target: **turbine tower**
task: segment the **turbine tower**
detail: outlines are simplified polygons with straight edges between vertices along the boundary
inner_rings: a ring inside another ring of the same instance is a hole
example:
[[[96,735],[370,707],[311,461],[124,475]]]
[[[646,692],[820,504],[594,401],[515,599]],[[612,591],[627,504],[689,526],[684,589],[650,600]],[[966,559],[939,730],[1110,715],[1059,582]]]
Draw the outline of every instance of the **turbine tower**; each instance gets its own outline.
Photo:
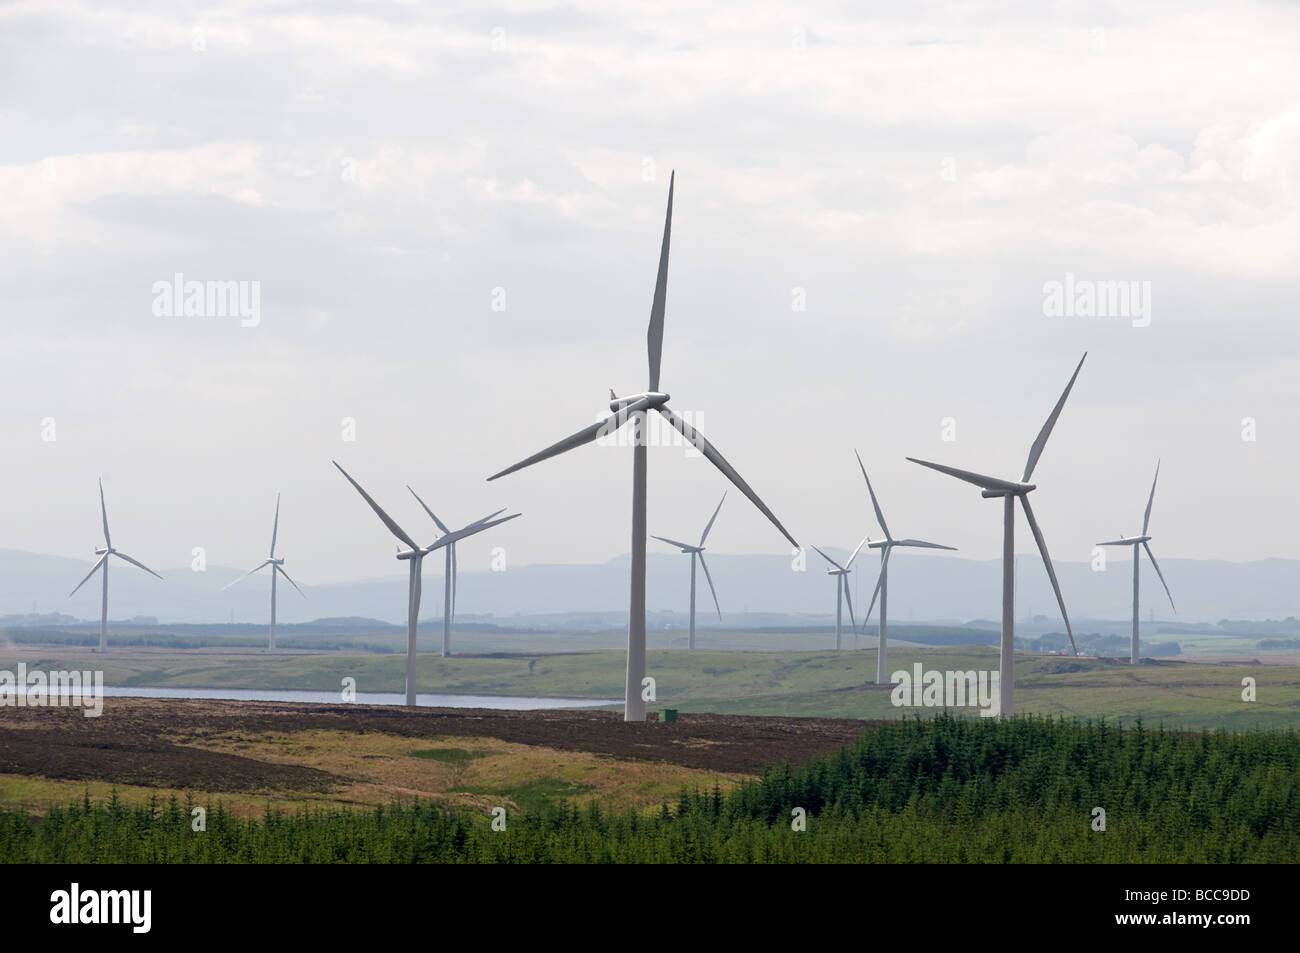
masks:
[[[442,657],[451,655],[451,624],[454,614],[458,568],[455,542],[446,545],[446,566],[444,576],[444,599]],[[408,484],[407,488],[434,522],[442,533],[447,534],[451,531],[433,512]],[[469,525],[471,527],[487,522],[505,510],[501,509]]]
[[[630,420],[634,420],[633,486],[629,624],[625,692],[625,721],[645,721],[646,707],[642,694],[646,668],[645,633],[646,521],[646,491],[648,462],[646,436],[649,410],[658,412],[687,439],[745,495],[797,549],[798,544],[738,473],[698,430],[674,414],[667,406],[669,395],[659,391],[673,194],[675,174],[671,177],[663,237],[647,338],[649,386],[646,392],[619,398],[611,393],[610,416],[577,432],[546,449],[488,478],[492,480],[613,433]]]
[[[141,563],[112,546],[101,479],[99,485],[105,544],[103,549],[97,548],[93,551],[100,557],[87,575],[70,593],[71,598],[102,566],[102,592],[101,625],[99,652],[104,654],[107,650],[108,588],[108,569],[109,557],[114,555],[160,579],[161,576]]]
[[[702,565],[712,594],[718,616],[721,622],[720,607],[707,565],[704,559],[704,543],[716,519],[726,495],[725,491],[723,496],[703,532],[698,545],[694,546],[663,537],[656,536],[652,537],[679,548],[682,553],[691,555],[689,618],[689,649],[695,649],[696,560]]]
[[[1003,537],[1003,595],[999,677],[999,713],[1002,718],[1013,716],[1014,643],[1014,543],[1015,501],[1019,499],[1041,555],[1065,624],[1074,654],[1078,655],[1064,603],[1044,538],[1028,501],[1028,494],[1037,488],[1029,481],[1086,357],[1085,352],[1062,394],[1033,444],[1020,481],[1005,480],[908,457],[911,461],[981,487],[984,498],[1001,498],[1003,502],[1004,530]]]
[[[244,579],[258,572],[268,565],[272,567],[271,576],[271,608],[268,651],[273,653],[276,649],[275,638],[276,616],[277,574],[282,575],[305,599],[305,595],[283,568],[284,558],[275,558],[275,549],[278,532],[278,515],[281,495],[277,494],[277,498],[270,551],[268,558],[252,570],[223,587],[221,591],[225,591]]]
[[[858,545],[846,563],[842,566],[817,547],[813,547],[833,568],[827,570],[827,574],[837,577],[837,599],[835,645],[836,650],[840,650],[842,646],[841,632],[842,626],[842,610],[844,602],[847,601],[851,622],[856,640],[856,624],[853,614],[852,605],[846,578],[851,571],[852,564],[862,547],[869,541],[869,537],[864,539]]]
[[[420,547],[337,462],[331,461],[354,487],[393,535],[410,548],[404,552],[400,548],[395,558],[409,561],[408,612],[408,638],[405,685],[405,703],[409,708],[416,705],[415,669],[416,639],[421,591],[421,568],[423,558],[431,552],[450,545],[462,539],[515,518],[521,514],[517,514],[490,521],[481,521],[451,533],[445,534],[428,547]]]
[[[1151,511],[1160,465],[1158,461],[1143,521],[1142,533],[1139,537],[1128,538],[1121,536],[1121,539],[1098,543],[1102,546],[1133,546],[1133,603],[1131,657],[1131,664],[1138,665],[1139,657],[1139,574],[1140,560],[1139,547],[1144,549],[1159,577],[1175,613],[1176,609],[1171,594],[1149,545],[1150,537],[1148,533]]]
[[[881,549],[881,566],[878,579],[867,614],[864,618],[864,628],[874,606],[876,598],[880,598],[881,610],[878,631],[878,649],[877,684],[884,685],[890,683],[887,672],[887,569],[890,553],[897,546],[951,550],[956,548],[909,538],[900,540],[893,538],[889,531],[861,458],[855,450],[879,525],[884,535],[884,540],[870,542],[867,547]]]

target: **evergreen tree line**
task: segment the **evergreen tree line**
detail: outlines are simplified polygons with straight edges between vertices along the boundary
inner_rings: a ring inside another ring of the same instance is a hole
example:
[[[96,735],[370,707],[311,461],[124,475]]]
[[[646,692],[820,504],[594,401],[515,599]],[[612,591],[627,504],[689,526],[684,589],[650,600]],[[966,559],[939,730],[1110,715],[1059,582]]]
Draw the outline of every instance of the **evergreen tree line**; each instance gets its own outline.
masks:
[[[1040,718],[967,719],[947,715],[873,724],[852,747],[797,769],[778,767],[729,791],[682,791],[676,802],[647,813],[560,804],[507,815],[505,831],[493,830],[488,817],[421,802],[362,810],[311,809],[239,819],[219,804],[207,806],[206,831],[192,831],[190,805],[171,800],[128,806],[116,797],[52,808],[41,820],[15,811],[0,811],[0,862],[262,863],[839,862],[1114,862],[1223,863],[1300,861],[1300,734],[1293,730],[1194,733]]]

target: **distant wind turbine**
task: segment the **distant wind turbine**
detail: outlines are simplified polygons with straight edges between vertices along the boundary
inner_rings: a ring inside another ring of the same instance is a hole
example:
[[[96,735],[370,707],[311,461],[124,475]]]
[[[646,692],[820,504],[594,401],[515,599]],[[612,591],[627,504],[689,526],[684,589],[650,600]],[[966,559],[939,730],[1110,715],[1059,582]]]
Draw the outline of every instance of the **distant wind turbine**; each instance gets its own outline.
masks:
[[[515,518],[521,514],[517,514],[490,521],[482,521],[444,535],[428,547],[420,547],[337,462],[332,461],[336,467],[354,487],[398,541],[410,547],[404,552],[399,546],[396,559],[409,561],[408,614],[408,638],[405,687],[405,704],[409,707],[416,706],[415,666],[416,640],[421,590],[421,568],[423,558],[434,550],[448,546],[462,539]]]
[[[102,569],[102,603],[99,653],[107,652],[108,591],[108,567],[109,557],[114,555],[162,580],[161,576],[141,563],[112,546],[101,479],[99,485],[105,544],[103,549],[96,548],[94,552],[101,557],[87,575],[70,593],[70,597],[86,583],[96,571]]]
[[[1148,533],[1151,511],[1160,465],[1158,460],[1156,471],[1144,516],[1142,533],[1139,537],[1128,538],[1121,536],[1121,539],[1098,543],[1102,546],[1133,546],[1133,603],[1131,657],[1131,664],[1138,665],[1139,657],[1139,572],[1140,562],[1139,545],[1145,551],[1155,569],[1175,613],[1176,609],[1171,594],[1149,545],[1150,537]]]
[[[897,546],[951,550],[956,548],[915,539],[896,540],[892,537],[885,522],[884,517],[860,456],[855,450],[879,525],[885,536],[883,540],[870,542],[868,547],[881,549],[881,569],[868,611],[864,619],[864,628],[874,606],[876,598],[880,597],[881,611],[879,618],[877,684],[889,684],[890,680],[887,671],[887,593],[888,583],[887,570],[890,553]]]
[[[646,707],[642,694],[646,668],[645,633],[646,523],[647,476],[648,462],[646,436],[649,410],[657,411],[754,503],[796,549],[798,544],[738,473],[698,430],[674,414],[667,406],[669,395],[659,391],[674,181],[674,172],[670,185],[658,270],[647,337],[650,388],[645,392],[620,398],[611,394],[610,408],[612,415],[575,433],[546,449],[488,478],[492,480],[613,433],[630,420],[635,420],[629,622],[625,695],[625,721],[645,721]]]
[[[283,568],[284,558],[275,558],[275,549],[278,532],[278,516],[281,496],[277,493],[277,498],[270,551],[268,558],[252,570],[223,587],[223,592],[244,579],[258,572],[268,565],[272,567],[271,576],[271,608],[268,651],[275,652],[277,574],[282,575],[305,599],[305,595]]]
[[[444,601],[442,657],[451,655],[451,624],[454,617],[458,568],[455,542],[446,545],[446,565],[444,577]],[[408,484],[407,488],[434,522],[442,533],[448,534],[452,531],[439,519],[412,488]],[[503,508],[469,525],[469,527],[477,526],[504,512]]]
[[[696,559],[703,566],[707,581],[712,594],[718,616],[721,622],[720,607],[707,565],[704,558],[704,543],[716,519],[726,495],[725,491],[723,496],[703,532],[698,545],[694,546],[663,537],[657,536],[652,537],[679,548],[682,553],[691,555],[690,595],[689,610],[689,649],[695,649]]]
[[[827,570],[827,574],[837,577],[837,599],[835,643],[836,650],[840,650],[842,646],[841,632],[842,626],[842,612],[843,604],[847,601],[852,626],[856,639],[856,624],[853,614],[852,603],[845,577],[851,572],[851,566],[864,544],[868,542],[870,538],[864,538],[853,552],[846,563],[842,566],[817,547],[813,547],[833,568]]]
[[[1086,357],[1085,352],[1063,392],[1032,446],[1020,481],[1005,480],[908,457],[911,461],[981,487],[983,498],[1003,498],[1004,522],[1003,559],[1003,595],[999,682],[1000,717],[1007,718],[1013,716],[1014,641],[1014,542],[1015,500],[1019,498],[1042,558],[1064,621],[1074,654],[1078,655],[1065,605],[1045,542],[1028,500],[1028,494],[1037,488],[1029,481]]]

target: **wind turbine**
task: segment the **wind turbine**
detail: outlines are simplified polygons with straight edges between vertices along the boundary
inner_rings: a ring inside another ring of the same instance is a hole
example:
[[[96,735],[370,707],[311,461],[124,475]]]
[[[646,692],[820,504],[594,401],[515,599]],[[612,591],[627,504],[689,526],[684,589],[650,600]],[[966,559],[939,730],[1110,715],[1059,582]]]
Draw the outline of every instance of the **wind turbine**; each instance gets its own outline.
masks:
[[[725,491],[723,496],[703,532],[698,545],[694,546],[663,537],[656,536],[652,537],[679,548],[682,553],[691,555],[690,595],[689,612],[689,649],[695,649],[695,611],[696,579],[696,559],[702,565],[715,603],[715,608],[721,622],[721,615],[715,590],[704,557],[704,543],[716,519],[726,495]]]
[[[999,714],[1006,719],[1013,715],[1014,642],[1014,543],[1015,499],[1019,499],[1043,560],[1063,618],[1074,654],[1078,655],[1066,610],[1046,544],[1028,500],[1028,494],[1037,487],[1029,481],[1086,357],[1086,351],[1032,446],[1020,481],[1005,480],[908,457],[911,461],[981,487],[984,498],[1002,498],[1004,521],[1003,546],[1003,595],[999,677]]]
[[[629,627],[625,689],[625,721],[644,721],[646,708],[642,693],[646,669],[645,634],[646,515],[648,455],[645,434],[650,409],[658,412],[755,504],[793,546],[799,545],[738,473],[698,430],[674,414],[667,406],[669,395],[659,391],[673,194],[675,172],[671,179],[657,276],[647,337],[649,386],[646,392],[619,398],[611,392],[610,416],[577,432],[546,449],[488,478],[492,480],[613,433],[630,420],[635,420],[634,445]]]
[[[102,566],[102,607],[99,651],[103,653],[107,651],[108,587],[108,567],[109,557],[114,555],[162,580],[162,577],[138,561],[114,548],[111,543],[101,478],[99,485],[105,544],[103,549],[97,548],[93,551],[101,557],[89,572],[70,594],[74,595]]]
[[[862,547],[869,541],[869,537],[864,539],[858,545],[846,563],[842,566],[817,547],[813,547],[833,568],[827,570],[827,574],[837,577],[836,645],[836,650],[841,650],[842,606],[847,600],[851,623],[856,638],[856,624],[853,614],[851,598],[845,577],[851,572],[851,566]]]
[[[1148,528],[1159,469],[1159,460],[1144,516],[1142,534],[1138,537],[1128,538],[1121,536],[1121,539],[1098,543],[1102,546],[1133,546],[1133,613],[1131,655],[1131,664],[1138,665],[1139,639],[1139,577],[1140,555],[1138,551],[1139,546],[1144,549],[1158,575],[1173,608],[1176,613],[1171,594],[1149,545]]]
[[[887,567],[892,549],[897,546],[951,550],[956,548],[909,538],[898,540],[891,536],[861,459],[855,450],[871,499],[879,525],[885,536],[883,540],[870,542],[867,547],[881,549],[881,567],[878,579],[867,614],[864,618],[864,626],[872,611],[876,598],[880,597],[881,611],[879,618],[877,684],[889,684],[887,669]]]
[[[454,615],[456,592],[456,583],[458,571],[455,542],[446,545],[446,565],[444,577],[444,601],[442,657],[450,656],[451,621]],[[433,512],[408,484],[407,488],[434,522],[442,533],[447,534],[452,532]],[[469,527],[477,526],[500,514],[505,509],[500,509],[494,513],[470,524]]]
[[[396,559],[409,561],[408,615],[408,639],[405,687],[405,704],[409,707],[416,706],[415,669],[416,639],[421,591],[421,568],[423,558],[431,552],[450,545],[462,539],[515,518],[521,514],[515,514],[495,520],[478,522],[442,536],[438,540],[426,547],[420,547],[337,462],[333,461],[336,467],[357,490],[388,529],[399,541],[410,548],[404,552],[399,548]]]
[[[282,575],[305,599],[305,595],[283,568],[284,561],[283,557],[278,559],[274,556],[278,529],[278,515],[281,495],[277,494],[277,499],[269,557],[257,567],[223,587],[223,592],[244,579],[258,572],[268,565],[272,567],[271,576],[271,609],[268,652],[276,651],[275,638],[276,614],[277,574]]]

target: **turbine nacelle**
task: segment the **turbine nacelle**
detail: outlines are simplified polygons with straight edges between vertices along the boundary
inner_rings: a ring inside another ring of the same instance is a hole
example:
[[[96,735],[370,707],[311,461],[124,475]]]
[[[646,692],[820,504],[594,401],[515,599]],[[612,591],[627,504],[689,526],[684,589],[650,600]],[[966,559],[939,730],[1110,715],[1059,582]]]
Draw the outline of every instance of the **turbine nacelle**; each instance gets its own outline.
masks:
[[[647,410],[665,405],[671,396],[666,393],[655,391],[648,391],[642,393],[618,397],[614,397],[611,392],[611,399],[609,405],[611,412],[618,413],[631,404],[645,400],[648,404]]]
[[[1025,483],[1016,483],[1014,489],[986,489],[981,491],[981,496],[985,498],[1000,498],[1008,496],[1022,496],[1036,489],[1036,485]]]

